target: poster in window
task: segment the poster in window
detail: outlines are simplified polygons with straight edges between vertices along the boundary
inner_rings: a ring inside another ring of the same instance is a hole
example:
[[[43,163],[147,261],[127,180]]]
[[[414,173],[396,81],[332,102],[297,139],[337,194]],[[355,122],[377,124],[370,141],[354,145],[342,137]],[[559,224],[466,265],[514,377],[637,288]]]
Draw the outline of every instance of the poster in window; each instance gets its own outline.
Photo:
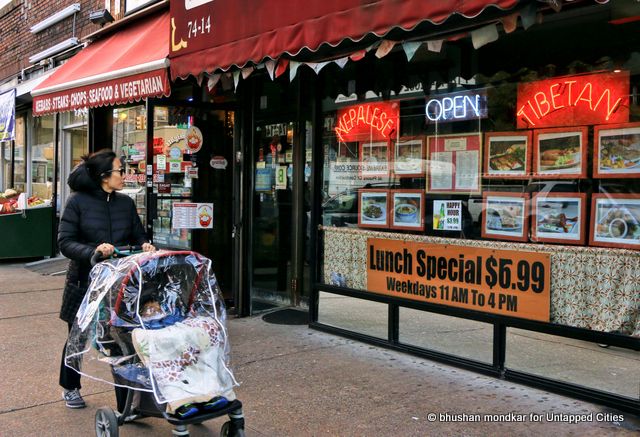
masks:
[[[534,196],[532,202],[532,241],[581,245],[585,243],[586,193],[545,193]]]
[[[538,178],[545,179],[556,179],[561,178],[578,179],[586,177],[587,154],[587,127],[576,127],[574,128],[559,128],[534,130],[533,139],[533,175]]]
[[[424,156],[423,137],[417,138],[403,138],[393,143],[393,172],[396,177],[423,177],[425,172],[424,165]]]
[[[427,137],[427,160],[428,164],[427,193],[458,193],[477,194],[481,193],[480,177],[482,137],[481,133],[467,133],[463,134],[434,136]]]
[[[594,178],[635,178],[640,177],[640,123],[628,123],[624,124],[596,126],[594,130],[594,136],[595,148],[593,164],[593,170]]]
[[[614,247],[633,249],[640,249],[640,195],[628,194],[592,194],[591,217],[590,244],[595,246]]]
[[[388,216],[389,190],[360,189],[358,193],[359,198],[358,207],[358,226],[372,228],[388,228],[389,223]]]
[[[513,179],[525,179],[529,177],[531,165],[531,143],[532,135],[530,131],[518,131],[516,132],[491,132],[485,134],[485,163],[483,177],[488,178]]]
[[[511,193],[503,192],[486,192],[483,196],[482,229],[481,232],[483,238],[488,238],[515,241],[528,241],[528,194]]]
[[[382,177],[384,178],[389,176],[389,145],[387,141],[371,142],[360,142],[360,176],[364,179],[369,178]]]
[[[392,207],[390,215],[390,227],[394,229],[417,230],[423,230],[424,226],[424,192],[421,190],[413,190],[408,189],[404,190],[391,190],[391,201]]]

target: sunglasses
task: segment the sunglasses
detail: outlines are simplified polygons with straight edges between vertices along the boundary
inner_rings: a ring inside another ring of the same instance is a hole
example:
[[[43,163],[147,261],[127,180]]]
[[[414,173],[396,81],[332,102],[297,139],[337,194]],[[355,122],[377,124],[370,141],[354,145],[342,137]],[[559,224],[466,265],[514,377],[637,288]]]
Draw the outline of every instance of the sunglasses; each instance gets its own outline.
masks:
[[[120,173],[120,176],[122,176],[124,175],[126,170],[123,168],[119,168],[121,169],[115,169],[108,171],[104,173],[105,175],[109,173],[113,173],[116,172]]]

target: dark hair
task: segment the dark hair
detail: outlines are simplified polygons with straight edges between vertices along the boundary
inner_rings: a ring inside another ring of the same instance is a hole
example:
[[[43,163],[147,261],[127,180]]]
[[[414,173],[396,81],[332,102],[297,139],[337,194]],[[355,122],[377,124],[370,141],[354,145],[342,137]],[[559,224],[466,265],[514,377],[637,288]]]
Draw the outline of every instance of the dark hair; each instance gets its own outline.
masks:
[[[102,179],[109,176],[109,172],[113,169],[113,161],[117,156],[111,149],[103,149],[88,155],[82,156],[82,159],[92,180],[99,186],[101,183]]]

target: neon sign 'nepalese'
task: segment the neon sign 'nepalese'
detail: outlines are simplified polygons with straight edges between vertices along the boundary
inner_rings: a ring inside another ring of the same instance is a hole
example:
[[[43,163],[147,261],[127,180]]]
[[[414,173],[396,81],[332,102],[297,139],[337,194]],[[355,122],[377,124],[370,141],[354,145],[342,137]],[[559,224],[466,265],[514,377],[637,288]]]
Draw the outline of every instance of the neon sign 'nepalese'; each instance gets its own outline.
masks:
[[[377,103],[357,105],[338,110],[337,119],[337,125],[335,128],[336,135],[341,142],[359,141],[365,139],[389,139],[397,131],[399,122],[399,106],[397,102],[391,103]]]
[[[518,86],[517,109],[517,128],[532,128],[597,124],[623,123],[628,121],[629,115],[629,72],[620,72],[616,73],[604,73],[565,77],[520,84]]]

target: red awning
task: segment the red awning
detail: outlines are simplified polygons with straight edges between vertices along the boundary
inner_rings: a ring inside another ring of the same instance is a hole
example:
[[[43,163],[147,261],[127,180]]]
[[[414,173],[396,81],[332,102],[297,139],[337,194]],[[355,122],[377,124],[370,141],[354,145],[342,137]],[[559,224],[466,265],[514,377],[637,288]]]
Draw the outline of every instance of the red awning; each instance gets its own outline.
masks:
[[[514,7],[519,0],[442,0],[438,1],[416,0],[323,0],[319,1],[281,0],[264,1],[260,0],[186,0],[170,2],[172,24],[170,57],[172,78],[195,75],[220,69],[225,70],[235,65],[241,67],[250,62],[258,63],[267,58],[275,59],[284,53],[295,55],[305,48],[315,51],[323,44],[335,46],[345,39],[358,41],[368,34],[383,36],[394,28],[410,30],[426,20],[439,25],[453,14],[459,14],[468,18],[475,17],[488,7],[507,9]]]
[[[82,108],[121,104],[140,100],[148,97],[167,96],[171,93],[167,69],[169,62],[167,58],[169,46],[169,12],[165,11],[159,14],[140,19],[129,26],[91,44],[68,61],[32,91],[33,99],[33,114],[37,116]]]

